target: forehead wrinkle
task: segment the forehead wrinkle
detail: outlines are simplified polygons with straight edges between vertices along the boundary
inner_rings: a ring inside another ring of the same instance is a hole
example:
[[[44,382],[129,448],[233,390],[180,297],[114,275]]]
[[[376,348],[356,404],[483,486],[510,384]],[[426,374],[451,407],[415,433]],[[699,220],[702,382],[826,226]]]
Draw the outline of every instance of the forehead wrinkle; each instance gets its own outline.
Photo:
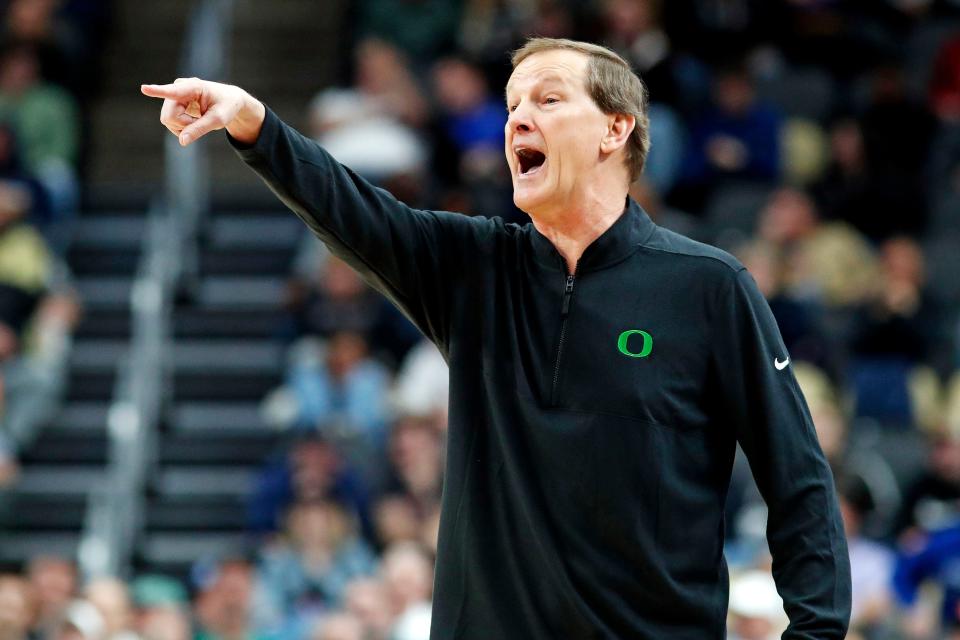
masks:
[[[514,79],[522,81],[529,78],[533,80],[534,86],[551,81],[555,81],[571,87],[569,76],[577,74],[577,70],[573,69],[572,66],[560,63],[554,63],[535,70],[530,72],[523,72],[517,73],[516,69],[508,81],[505,88],[505,96],[508,95],[512,87],[515,86]]]

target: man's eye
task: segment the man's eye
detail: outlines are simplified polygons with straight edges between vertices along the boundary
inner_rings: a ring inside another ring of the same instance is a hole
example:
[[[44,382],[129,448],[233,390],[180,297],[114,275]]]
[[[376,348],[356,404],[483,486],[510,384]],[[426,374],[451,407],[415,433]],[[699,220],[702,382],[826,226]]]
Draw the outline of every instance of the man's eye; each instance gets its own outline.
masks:
[[[517,105],[511,105],[509,106],[508,107],[508,112],[512,113],[513,112],[517,109]]]
[[[558,103],[559,99],[555,97],[550,97],[545,99],[545,103],[550,104]]]

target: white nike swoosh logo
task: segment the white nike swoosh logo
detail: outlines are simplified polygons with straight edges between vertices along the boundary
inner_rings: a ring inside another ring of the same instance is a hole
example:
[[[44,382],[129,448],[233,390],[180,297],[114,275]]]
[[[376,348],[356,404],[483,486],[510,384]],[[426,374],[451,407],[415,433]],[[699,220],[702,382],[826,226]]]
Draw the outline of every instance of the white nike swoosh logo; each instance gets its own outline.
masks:
[[[782,362],[777,358],[775,358],[775,368],[778,370],[782,370],[791,362],[789,357]]]

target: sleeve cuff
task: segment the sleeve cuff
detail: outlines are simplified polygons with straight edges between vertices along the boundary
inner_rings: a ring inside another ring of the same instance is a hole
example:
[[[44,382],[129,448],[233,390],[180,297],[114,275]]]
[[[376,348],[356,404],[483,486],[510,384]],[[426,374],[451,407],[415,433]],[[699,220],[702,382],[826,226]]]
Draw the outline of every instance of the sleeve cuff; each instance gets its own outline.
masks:
[[[224,129],[226,137],[230,145],[243,157],[249,157],[258,155],[262,155],[264,150],[270,146],[275,137],[280,124],[280,119],[270,108],[265,105],[265,116],[257,139],[251,144],[242,143],[232,136]]]

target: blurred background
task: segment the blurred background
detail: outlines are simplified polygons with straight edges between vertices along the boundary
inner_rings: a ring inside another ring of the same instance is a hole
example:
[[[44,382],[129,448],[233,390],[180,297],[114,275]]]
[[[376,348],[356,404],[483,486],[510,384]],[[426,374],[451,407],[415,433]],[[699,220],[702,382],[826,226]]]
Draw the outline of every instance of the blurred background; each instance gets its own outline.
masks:
[[[7,0],[0,2],[0,639],[419,640],[427,637],[446,428],[447,372],[442,358],[403,317],[322,248],[235,157],[220,133],[182,150],[158,123],[159,103],[139,96],[139,84],[195,75],[241,85],[361,174],[411,205],[526,221],[514,207],[502,149],[508,53],[531,34],[586,39],[610,46],[631,61],[650,89],[652,149],[645,175],[631,192],[658,223],[733,252],[750,268],[776,315],[840,492],[853,569],[853,639],[960,637],[960,1],[938,0],[166,0]],[[729,495],[726,554],[731,568],[730,637],[739,640],[777,639],[785,624],[764,541],[765,507],[740,457]]]

